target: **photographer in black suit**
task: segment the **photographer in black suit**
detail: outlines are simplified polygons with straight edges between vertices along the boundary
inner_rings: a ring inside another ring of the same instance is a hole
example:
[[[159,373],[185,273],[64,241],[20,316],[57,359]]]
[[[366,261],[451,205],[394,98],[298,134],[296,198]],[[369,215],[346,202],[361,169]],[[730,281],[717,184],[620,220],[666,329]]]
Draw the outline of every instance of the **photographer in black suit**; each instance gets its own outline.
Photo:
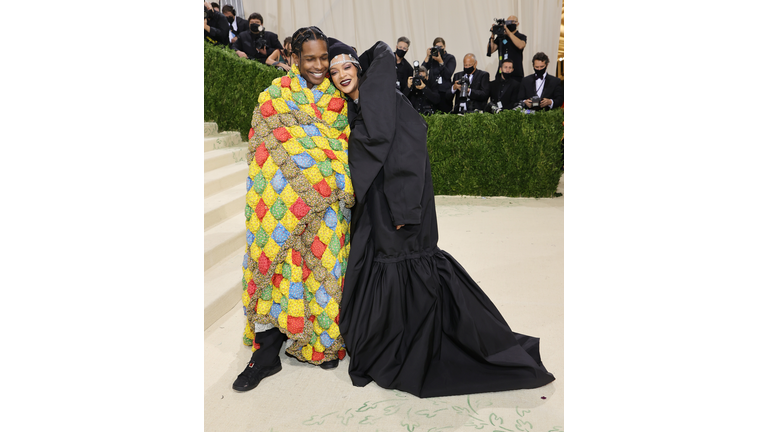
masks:
[[[523,100],[525,108],[537,110],[548,110],[560,107],[564,104],[564,94],[562,82],[559,78],[546,73],[546,69],[549,63],[549,58],[542,52],[534,54],[533,61],[534,74],[527,76],[521,81],[518,92],[517,100]]]
[[[403,93],[409,100],[411,104],[419,113],[427,115],[435,113],[435,107],[440,101],[437,82],[429,79],[429,72],[423,65],[418,67],[419,80],[415,82],[413,75],[407,78],[405,91]]]
[[[502,62],[508,59],[512,60],[514,69],[513,76],[516,81],[520,82],[524,76],[523,61],[523,51],[527,43],[527,36],[518,31],[519,22],[516,16],[512,15],[506,19],[502,34],[495,34],[502,30],[501,28],[495,33],[493,28],[499,25],[495,22],[491,29],[492,34],[488,43],[487,54],[488,57],[498,50],[499,54],[499,66],[495,73],[495,79],[499,79],[501,66]]]
[[[224,5],[222,8],[222,13],[226,18],[229,24],[229,30],[228,35],[231,48],[232,47],[237,38],[237,34],[248,29],[248,21],[240,17],[236,16],[236,12],[235,8],[231,5]]]
[[[404,57],[409,49],[410,41],[407,37],[403,36],[399,38],[398,37],[395,54],[397,74],[398,89],[405,94],[407,86],[408,78],[413,76],[414,71],[412,66]]]
[[[266,64],[266,59],[271,55],[274,50],[283,48],[280,43],[276,34],[265,30],[263,26],[263,17],[258,13],[252,13],[249,17],[249,25],[248,29],[239,33],[235,42],[232,47],[240,57],[259,61],[260,62]]]
[[[502,60],[501,72],[501,76],[490,83],[490,105],[496,107],[494,111],[506,110],[514,108],[518,101],[517,97],[519,89],[519,84],[513,77],[513,63],[511,59]],[[493,112],[489,106],[488,112]]]
[[[205,13],[204,24],[204,40],[205,40],[215,45],[225,47],[229,46],[229,40],[227,35],[228,31],[228,24],[225,16],[219,12],[214,10],[210,3],[204,2]]]
[[[430,80],[434,80],[438,85],[438,89],[440,96],[440,102],[436,108],[446,113],[451,111],[451,77],[456,68],[456,60],[454,56],[446,52],[445,47],[445,40],[441,37],[437,37],[433,42],[433,47],[427,49],[427,54],[422,65],[426,67],[429,72]]]
[[[489,73],[481,70],[477,69],[477,61],[474,54],[469,53],[464,56],[463,63],[464,69],[453,76],[453,85],[448,100],[453,102],[453,113],[478,110],[482,111],[485,107],[490,93],[490,88]],[[467,80],[468,85],[466,98],[462,96],[462,79]]]

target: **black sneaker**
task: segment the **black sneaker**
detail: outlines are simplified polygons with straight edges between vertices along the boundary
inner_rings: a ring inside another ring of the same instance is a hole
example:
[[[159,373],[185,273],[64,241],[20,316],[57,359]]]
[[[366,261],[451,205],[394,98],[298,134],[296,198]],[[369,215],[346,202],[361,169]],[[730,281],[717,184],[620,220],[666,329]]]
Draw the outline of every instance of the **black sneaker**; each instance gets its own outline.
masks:
[[[251,360],[245,369],[236,379],[232,386],[233,389],[239,391],[247,391],[257,387],[261,380],[277,373],[282,369],[282,365],[278,356],[273,364],[266,366],[258,364]]]

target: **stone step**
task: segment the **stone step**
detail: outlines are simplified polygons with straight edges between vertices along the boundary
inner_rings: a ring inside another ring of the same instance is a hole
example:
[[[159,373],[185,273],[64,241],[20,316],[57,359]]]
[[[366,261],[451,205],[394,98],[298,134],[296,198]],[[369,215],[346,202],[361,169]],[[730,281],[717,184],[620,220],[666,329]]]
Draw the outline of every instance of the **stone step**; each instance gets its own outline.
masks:
[[[204,173],[233,163],[246,161],[248,150],[247,146],[239,146],[233,147],[208,151],[204,153]]]
[[[246,242],[246,225],[245,216],[242,212],[204,231],[204,270],[208,270],[233,253],[239,251],[244,253]]]
[[[245,184],[239,184],[204,199],[204,225],[206,230],[238,214],[243,215],[246,202],[245,198],[246,194],[246,189]]]
[[[204,280],[204,325],[206,330],[212,324],[241,302],[242,290],[242,263],[245,252],[244,249],[231,254],[211,268],[205,271]]]
[[[214,136],[205,137],[204,140],[205,145],[204,147],[204,151],[209,151],[223,148],[246,145],[241,141],[239,132],[222,132]]]
[[[217,123],[213,122],[204,122],[204,136],[207,137],[216,135],[218,132],[218,127]]]
[[[246,162],[238,162],[204,173],[204,197],[206,198],[239,184],[241,184],[244,191],[245,185],[248,172],[248,166]]]

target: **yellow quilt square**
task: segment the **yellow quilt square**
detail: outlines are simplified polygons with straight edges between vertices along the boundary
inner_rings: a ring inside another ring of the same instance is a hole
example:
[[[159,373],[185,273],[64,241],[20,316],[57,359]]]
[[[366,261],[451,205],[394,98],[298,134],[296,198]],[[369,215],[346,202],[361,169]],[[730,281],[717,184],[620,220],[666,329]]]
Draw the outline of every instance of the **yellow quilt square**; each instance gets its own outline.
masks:
[[[251,163],[249,167],[249,177],[253,180],[257,174],[261,171],[261,167],[256,163]]]
[[[302,276],[303,274],[302,267],[291,264],[291,282],[293,282],[297,283],[302,282]]]
[[[264,248],[264,252],[267,257],[271,260],[273,260],[275,256],[279,253],[280,249],[280,247],[270,236],[270,238],[267,242]]]
[[[278,196],[271,184],[267,184],[263,192],[261,197],[264,201],[267,206],[270,207],[274,204]],[[267,212],[268,215],[272,213]],[[253,205],[252,208],[256,208]]]
[[[274,230],[278,223],[275,219],[271,212],[267,212],[263,220],[262,221],[261,227],[265,230],[266,233],[271,236],[272,231]]]
[[[320,162],[324,161],[328,158],[324,151],[320,148],[317,147],[312,149],[308,149],[307,151],[315,160],[316,161]]]
[[[312,185],[321,181],[323,177],[316,164],[311,167],[302,171],[304,175],[310,183]]]
[[[307,136],[304,130],[301,126],[295,125],[296,126],[292,126],[286,127],[286,130],[290,133],[293,138],[299,138]]]
[[[338,337],[340,333],[338,325],[334,322],[333,322],[327,331],[329,336],[334,339],[338,338]]]
[[[330,272],[334,267],[337,261],[337,257],[332,254],[329,248],[326,248],[325,252],[324,252],[322,257],[321,262],[324,268]]]
[[[269,100],[271,99],[270,95],[268,91],[263,91],[263,92],[259,94],[258,101],[259,106]],[[257,110],[259,109],[258,107]]]
[[[288,315],[295,317],[304,317],[304,299],[288,299]]]
[[[328,107],[327,106],[330,102],[332,98],[332,96],[328,94],[324,94],[316,104],[316,105],[324,107]]]
[[[281,328],[287,328],[287,313],[284,311],[283,311],[279,314],[278,318],[278,322]]]
[[[313,350],[311,345],[306,345],[302,348],[301,352],[303,356],[306,360],[311,360],[312,356]]]
[[[323,313],[323,308],[319,306],[319,304],[313,299],[309,304],[310,311],[312,315],[318,316]]]
[[[290,112],[290,108],[287,106],[286,102],[282,99],[273,99],[273,100],[272,104],[274,108],[278,113],[282,114]]]
[[[289,296],[290,282],[287,278],[283,278],[279,285],[279,289],[283,296],[287,297]],[[276,266],[279,267],[283,267],[280,265]]]
[[[331,165],[334,172],[341,174],[346,174],[345,167],[344,169],[344,164],[338,159],[334,160],[332,160]],[[343,155],[343,152],[339,152],[337,153],[342,153]],[[337,154],[337,158],[339,157]]]
[[[320,286],[320,284],[315,278],[313,272],[307,279],[305,283],[305,285],[311,293],[315,293]]]
[[[325,347],[323,346],[319,337],[318,337],[313,347],[314,347],[315,351],[319,352],[323,352],[325,351]],[[320,334],[319,332],[318,335]]]
[[[294,204],[298,197],[298,195],[290,184],[287,184],[284,188],[280,195],[281,198],[285,205],[289,208]]]
[[[262,250],[256,243],[257,242],[253,242],[250,247],[250,255],[253,260],[258,261],[259,257],[261,256]]]
[[[339,311],[339,306],[337,302],[332,298],[331,298],[326,305],[325,310],[326,313],[331,320],[332,320],[338,315]]]
[[[330,149],[330,145],[329,144],[327,138],[326,138],[322,136],[314,136],[310,139],[312,139],[316,146],[322,149]],[[319,125],[317,129],[320,129]],[[321,131],[322,133],[322,128]]]
[[[332,237],[334,233],[334,231],[332,230],[323,222],[317,234],[320,240],[326,245],[328,245],[330,240]]]
[[[261,315],[268,315],[271,310],[273,302],[269,300],[258,299],[258,303],[257,308],[257,313]]]
[[[246,201],[249,206],[253,209],[255,209],[258,204],[260,197],[260,195],[253,190],[255,189],[251,189],[247,192],[246,197]],[[255,217],[253,217],[257,219],[259,218]]]
[[[303,147],[296,139],[292,138],[281,145],[285,148],[289,155],[293,156],[300,153],[304,151]]]

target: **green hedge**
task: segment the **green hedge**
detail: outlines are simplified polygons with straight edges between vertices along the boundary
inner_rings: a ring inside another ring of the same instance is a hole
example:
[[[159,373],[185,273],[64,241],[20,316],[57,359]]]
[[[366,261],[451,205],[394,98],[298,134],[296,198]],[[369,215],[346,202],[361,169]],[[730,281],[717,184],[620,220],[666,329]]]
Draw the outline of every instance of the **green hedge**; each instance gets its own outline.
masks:
[[[564,110],[557,110],[527,114],[516,111],[503,111],[499,114],[473,113],[462,116],[441,114],[424,117],[429,126],[427,145],[429,150],[435,195],[501,196],[518,197],[551,197],[555,195],[563,164],[563,154],[562,147]]]
[[[240,131],[242,140],[246,141],[250,129],[253,112],[257,104],[259,94],[270,85],[273,79],[285,75],[284,71],[260,63],[256,61],[240,58],[233,50],[217,47],[204,41],[204,120],[218,123],[218,129],[222,131]]]
[[[527,115],[516,111],[504,111],[498,114],[475,113],[462,116],[439,114],[425,117],[429,127],[427,146],[429,150],[435,195],[501,196],[518,197],[551,197],[555,195],[561,172],[563,157],[561,142],[563,135],[563,110],[558,110]],[[259,93],[269,86],[273,79],[284,75],[283,71],[254,61],[240,58],[232,50],[219,48],[204,42],[205,46],[205,116],[205,120],[216,122],[220,130],[239,131],[245,142]]]

